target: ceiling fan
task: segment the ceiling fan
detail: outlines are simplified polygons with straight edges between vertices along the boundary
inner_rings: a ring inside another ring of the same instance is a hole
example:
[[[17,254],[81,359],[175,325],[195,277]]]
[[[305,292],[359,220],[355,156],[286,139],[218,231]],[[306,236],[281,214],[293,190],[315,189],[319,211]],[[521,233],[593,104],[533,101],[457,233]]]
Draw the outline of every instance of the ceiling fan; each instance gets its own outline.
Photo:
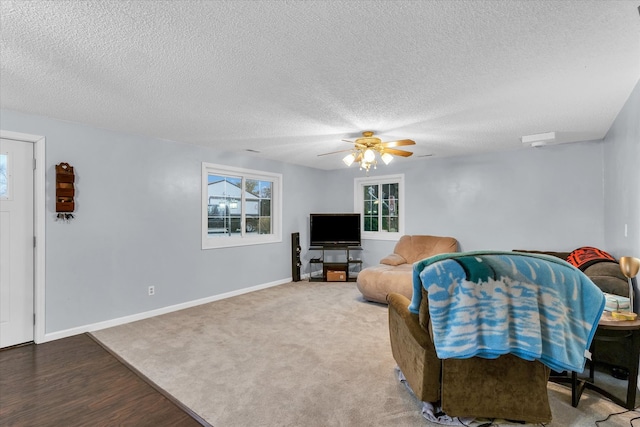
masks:
[[[376,151],[385,164],[389,164],[394,156],[409,157],[414,153],[408,151],[396,149],[395,147],[415,145],[413,140],[407,139],[384,142],[379,138],[373,136],[374,132],[370,131],[364,131],[361,138],[357,138],[356,141],[342,140],[355,145],[352,149],[343,150],[317,155],[321,156],[350,151],[350,154],[343,158],[343,162],[348,166],[355,162],[360,163],[360,169],[365,169],[368,173],[371,167],[376,168],[377,161],[376,158]]]

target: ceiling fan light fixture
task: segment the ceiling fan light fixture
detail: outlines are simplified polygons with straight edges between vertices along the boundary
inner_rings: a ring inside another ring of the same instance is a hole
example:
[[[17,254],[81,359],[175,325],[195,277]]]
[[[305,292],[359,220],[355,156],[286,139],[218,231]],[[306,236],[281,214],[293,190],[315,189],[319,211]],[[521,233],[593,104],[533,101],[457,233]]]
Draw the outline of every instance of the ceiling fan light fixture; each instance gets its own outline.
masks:
[[[350,153],[341,159],[348,168],[354,163],[358,163],[360,170],[364,169],[368,173],[371,168],[376,169],[379,156],[386,166],[393,160],[394,156],[409,157],[414,153],[396,148],[415,144],[414,140],[406,139],[393,141],[383,142],[378,138],[373,136],[373,131],[363,131],[363,138],[359,138],[354,141],[344,140],[342,141],[354,144],[354,147],[350,150],[341,150],[317,155],[321,156],[349,151]]]
[[[368,163],[372,163],[375,159],[375,152],[372,150],[368,148],[364,151],[363,156],[363,158],[364,162]]]
[[[355,155],[352,153],[350,153],[342,159],[344,163],[345,163],[347,167],[351,166],[355,159]]]
[[[360,163],[360,170],[364,170],[363,169],[368,173],[370,170],[372,166],[374,170],[375,169],[376,169],[377,162],[375,160],[371,162],[368,162],[364,160],[361,160]]]

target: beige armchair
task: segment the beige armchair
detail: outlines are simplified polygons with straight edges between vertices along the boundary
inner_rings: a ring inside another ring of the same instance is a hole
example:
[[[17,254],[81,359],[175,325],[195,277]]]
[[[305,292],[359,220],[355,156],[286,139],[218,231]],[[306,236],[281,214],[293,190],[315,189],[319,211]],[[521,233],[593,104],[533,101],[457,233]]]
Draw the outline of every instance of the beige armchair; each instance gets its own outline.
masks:
[[[440,402],[443,412],[452,417],[495,418],[540,423],[549,422],[552,417],[547,394],[547,381],[551,370],[539,361],[527,361],[510,354],[503,355],[496,359],[487,359],[476,357],[465,359],[438,359],[429,329],[428,297],[424,288],[418,315],[412,313],[407,309],[411,301],[403,295],[392,293],[388,295],[389,311],[389,326],[392,354],[413,392],[419,400],[427,402]]]
[[[414,262],[442,253],[458,252],[458,243],[456,238],[425,235],[403,235],[395,246],[393,253],[383,258],[378,265],[365,268],[357,275],[357,287],[366,300],[387,304],[386,296],[391,292],[398,293],[410,299],[413,291],[412,276],[412,268]]]

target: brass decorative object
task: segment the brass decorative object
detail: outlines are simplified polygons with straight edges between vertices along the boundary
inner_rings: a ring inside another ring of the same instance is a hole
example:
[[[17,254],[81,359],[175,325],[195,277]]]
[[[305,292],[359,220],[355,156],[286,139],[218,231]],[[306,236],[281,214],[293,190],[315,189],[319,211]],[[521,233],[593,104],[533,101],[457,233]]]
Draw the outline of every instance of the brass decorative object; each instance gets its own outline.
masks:
[[[633,257],[625,256],[620,258],[619,263],[621,271],[625,277],[627,277],[629,285],[629,311],[634,313],[634,289],[633,282],[635,277],[640,269],[640,259]]]

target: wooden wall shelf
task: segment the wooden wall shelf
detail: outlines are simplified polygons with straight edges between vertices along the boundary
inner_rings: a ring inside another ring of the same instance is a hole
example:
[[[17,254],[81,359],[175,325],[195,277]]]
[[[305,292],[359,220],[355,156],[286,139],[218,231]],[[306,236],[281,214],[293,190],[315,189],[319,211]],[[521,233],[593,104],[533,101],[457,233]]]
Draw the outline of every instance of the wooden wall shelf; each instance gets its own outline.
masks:
[[[74,168],[67,163],[61,163],[56,166],[56,212],[61,213],[70,213],[75,211],[75,204],[74,200],[75,194],[75,186],[74,188],[75,177]]]

